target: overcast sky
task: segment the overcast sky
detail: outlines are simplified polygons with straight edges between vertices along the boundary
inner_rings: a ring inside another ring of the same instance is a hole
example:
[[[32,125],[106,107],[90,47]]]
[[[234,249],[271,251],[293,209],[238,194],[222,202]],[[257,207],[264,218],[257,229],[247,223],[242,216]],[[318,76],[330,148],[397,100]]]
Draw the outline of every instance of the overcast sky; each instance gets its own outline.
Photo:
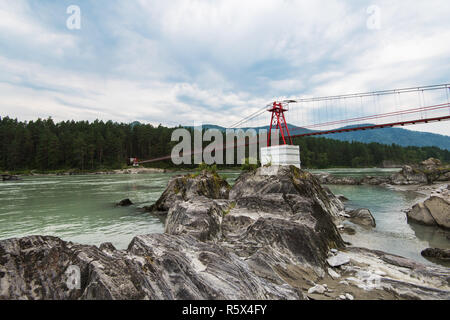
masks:
[[[195,120],[227,126],[276,98],[329,95],[444,83],[450,83],[450,1],[351,1],[239,0],[193,1],[95,0],[87,1],[41,0],[37,1],[15,0],[0,0],[0,115],[26,120],[50,116],[56,120],[91,120],[98,119],[128,122],[136,120],[147,123],[172,125],[190,124]],[[69,29],[66,22],[70,15],[66,11],[69,5],[78,5],[81,10],[81,29]],[[437,124],[428,124],[408,128],[450,135],[450,122]],[[378,10],[380,21],[376,23],[372,4]]]

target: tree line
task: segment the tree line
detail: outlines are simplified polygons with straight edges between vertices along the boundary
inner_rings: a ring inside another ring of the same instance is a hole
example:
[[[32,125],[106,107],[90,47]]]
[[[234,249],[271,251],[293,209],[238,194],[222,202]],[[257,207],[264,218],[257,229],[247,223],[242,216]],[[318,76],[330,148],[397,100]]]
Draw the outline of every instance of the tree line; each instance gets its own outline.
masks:
[[[177,128],[170,128],[162,126],[154,126],[150,124],[106,122],[97,120],[93,122],[83,121],[64,121],[56,123],[50,118],[31,121],[21,121],[7,117],[0,119],[0,170],[17,172],[28,170],[51,171],[76,169],[84,171],[123,168],[131,156],[140,159],[152,159],[170,155],[172,148],[178,142],[171,142],[171,134]],[[415,163],[431,157],[437,158],[444,162],[450,162],[450,151],[440,149],[436,147],[403,147],[396,145],[386,145],[375,143],[348,142],[316,137],[296,137],[293,143],[300,145],[302,166],[309,168],[348,167],[367,167],[380,166],[384,160],[389,160],[399,164],[410,163]],[[169,159],[149,164],[149,166],[169,168],[174,166]]]

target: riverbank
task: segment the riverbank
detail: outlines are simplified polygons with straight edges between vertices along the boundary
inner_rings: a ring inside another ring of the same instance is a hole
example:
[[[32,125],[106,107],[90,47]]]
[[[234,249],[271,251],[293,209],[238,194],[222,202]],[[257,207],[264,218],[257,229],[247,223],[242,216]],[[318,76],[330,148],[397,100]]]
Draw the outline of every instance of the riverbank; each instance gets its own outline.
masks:
[[[20,171],[11,173],[7,173],[12,175],[21,177],[34,176],[59,176],[82,175],[100,175],[123,174],[137,174],[156,173],[160,173],[173,172],[177,170],[171,169],[152,168],[140,167],[128,167],[130,168],[118,169],[94,170],[83,171],[78,169],[60,170],[44,172],[40,172],[35,170],[27,171]]]

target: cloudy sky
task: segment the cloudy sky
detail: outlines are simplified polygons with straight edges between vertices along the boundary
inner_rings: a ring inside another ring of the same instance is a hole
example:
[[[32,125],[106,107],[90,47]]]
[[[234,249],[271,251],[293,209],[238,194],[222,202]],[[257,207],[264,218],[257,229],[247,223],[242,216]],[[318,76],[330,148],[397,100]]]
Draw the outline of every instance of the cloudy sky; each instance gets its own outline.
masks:
[[[0,115],[26,120],[50,116],[56,120],[91,120],[98,119],[128,122],[136,120],[147,123],[172,125],[190,124],[195,120],[227,126],[277,98],[331,95],[444,83],[450,82],[450,4],[449,0],[411,1],[375,1],[217,0],[179,1],[49,0],[0,0]],[[67,27],[69,5],[78,5],[81,11],[81,29],[71,29]],[[413,129],[450,135],[450,122],[409,127]],[[380,20],[375,20],[373,7],[379,15]]]

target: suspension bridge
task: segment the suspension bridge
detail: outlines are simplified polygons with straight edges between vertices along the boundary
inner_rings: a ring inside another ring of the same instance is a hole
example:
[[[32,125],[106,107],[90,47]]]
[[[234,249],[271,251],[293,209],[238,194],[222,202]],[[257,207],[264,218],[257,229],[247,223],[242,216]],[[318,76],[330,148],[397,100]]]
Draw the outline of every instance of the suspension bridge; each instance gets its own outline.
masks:
[[[273,129],[277,129],[281,134],[281,144],[292,144],[292,137],[313,136],[363,130],[368,130],[445,121],[450,119],[450,83],[444,84],[367,92],[317,97],[305,97],[297,99],[286,99],[273,102],[233,123],[226,128],[233,129],[259,129],[264,128],[269,130],[268,145],[270,144],[270,134]],[[171,159],[170,155],[163,157],[141,161],[138,163],[145,163]],[[228,148],[228,147],[224,146],[218,150]]]

